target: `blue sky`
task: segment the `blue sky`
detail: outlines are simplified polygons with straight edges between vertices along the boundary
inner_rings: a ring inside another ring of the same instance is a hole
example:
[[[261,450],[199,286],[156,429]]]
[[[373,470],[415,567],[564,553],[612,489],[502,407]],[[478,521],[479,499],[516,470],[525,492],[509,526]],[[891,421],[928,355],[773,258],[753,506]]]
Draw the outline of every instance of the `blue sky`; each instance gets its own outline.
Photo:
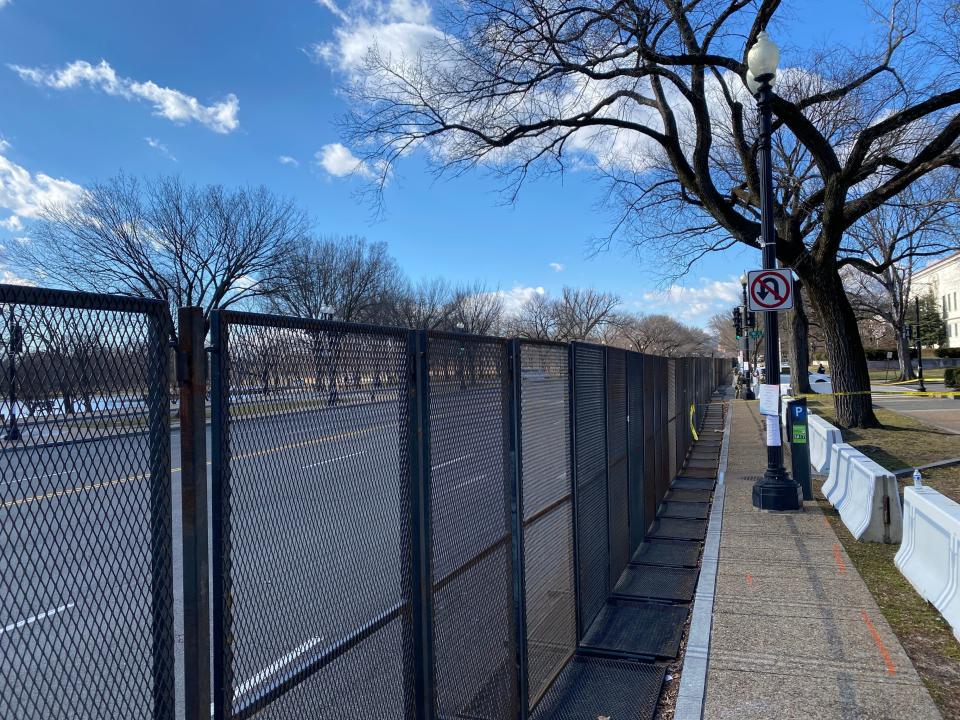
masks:
[[[386,243],[411,277],[441,275],[455,282],[477,280],[519,294],[541,287],[556,293],[563,284],[590,286],[619,293],[630,310],[670,313],[697,325],[730,306],[737,289],[734,279],[757,259],[751,251],[732,251],[707,259],[666,295],[655,259],[636,259],[618,248],[590,257],[589,240],[606,232],[610,218],[597,208],[603,186],[586,170],[528,183],[516,205],[504,205],[498,181],[480,172],[436,182],[417,155],[403,160],[386,193],[386,213],[377,219],[356,193],[363,179],[345,173],[353,167],[349,151],[341,146],[337,121],[347,109],[338,91],[365,36],[375,30],[417,34],[430,20],[423,0],[393,0],[392,5],[367,2],[355,13],[349,3],[311,0],[254,1],[0,0],[0,243],[29,234],[30,216],[38,201],[70,194],[72,188],[124,171],[141,176],[173,172],[198,183],[261,184],[294,198],[309,211],[318,233],[360,234]],[[851,39],[862,27],[862,10],[856,0],[788,2],[786,16],[794,43]],[[807,17],[830,18],[833,30],[804,22]]]

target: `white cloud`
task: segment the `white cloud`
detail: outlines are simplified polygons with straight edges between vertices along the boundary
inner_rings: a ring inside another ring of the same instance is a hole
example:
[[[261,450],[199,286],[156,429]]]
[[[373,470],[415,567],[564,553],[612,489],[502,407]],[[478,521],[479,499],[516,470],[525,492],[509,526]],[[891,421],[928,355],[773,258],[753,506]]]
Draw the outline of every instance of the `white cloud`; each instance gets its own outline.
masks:
[[[332,143],[323,146],[315,155],[317,163],[329,174],[336,177],[343,177],[355,174],[369,177],[371,173],[361,160],[354,155],[350,149],[339,143]]]
[[[148,136],[144,139],[150,147],[155,149],[163,155],[174,162],[177,162],[177,159],[162,142],[157,139]]]
[[[5,5],[9,4],[13,1],[11,0],[0,0],[0,9],[2,9]]]
[[[562,272],[565,268],[564,264],[557,262],[551,262],[548,266],[556,272]]]
[[[292,156],[284,155],[280,155],[278,158],[278,162],[284,165],[295,167],[299,167],[299,161]]]
[[[222,101],[209,105],[204,105],[195,98],[174,89],[160,86],[152,81],[140,82],[119,75],[104,59],[99,64],[93,65],[85,61],[75,61],[59,69],[51,71],[14,65],[9,66],[23,79],[32,83],[58,90],[71,89],[83,85],[129,100],[144,100],[152,104],[155,114],[179,124],[197,122],[218,133],[227,134],[239,128],[239,101],[235,94],[228,94]]]
[[[17,232],[23,230],[23,224],[18,215],[12,215],[3,220],[0,220],[0,227],[10,232]]]
[[[515,315],[526,302],[536,295],[544,295],[547,291],[541,286],[532,287],[528,286],[516,285],[510,291],[498,290],[494,293],[502,299],[504,310],[507,315]]]
[[[14,225],[21,225],[20,218],[29,218],[36,217],[44,206],[76,202],[82,191],[82,187],[66,179],[57,179],[40,172],[34,173],[0,155],[0,207],[11,211],[16,220],[9,218],[4,222],[9,224],[12,231]]]
[[[662,290],[645,292],[642,297],[644,301],[633,303],[645,313],[666,313],[690,322],[705,325],[711,315],[728,309],[741,300],[742,289],[739,280],[733,279],[725,281],[702,279],[699,286],[672,285]]]
[[[431,22],[432,11],[428,3],[422,0],[363,1],[356,3],[348,10],[342,9],[331,0],[317,0],[341,22],[335,30],[333,41],[316,44],[310,49],[314,57],[347,74],[353,74],[361,71],[370,52],[374,49],[384,57],[388,57],[394,62],[414,60],[420,52],[432,43],[444,37],[444,33]]]
[[[28,286],[35,285],[30,281],[22,278],[9,270],[3,269],[5,270],[0,271],[0,282],[6,284]],[[2,2],[0,2],[0,7],[2,7]]]
[[[7,151],[12,147],[10,142],[1,136],[0,137],[0,153],[3,153]]]

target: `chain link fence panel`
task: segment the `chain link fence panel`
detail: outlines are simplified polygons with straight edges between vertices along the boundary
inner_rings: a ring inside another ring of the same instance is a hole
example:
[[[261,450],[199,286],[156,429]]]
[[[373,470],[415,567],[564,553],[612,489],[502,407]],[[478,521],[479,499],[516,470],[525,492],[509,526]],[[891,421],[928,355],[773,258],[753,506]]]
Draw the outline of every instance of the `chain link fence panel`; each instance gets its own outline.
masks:
[[[431,333],[429,343],[430,402],[429,409],[434,630],[433,630],[438,716],[502,720],[514,717],[518,704],[511,548],[511,480],[508,414],[509,384],[506,341],[462,335]]]
[[[174,720],[175,684],[170,443],[169,315],[165,302],[0,285],[0,332],[3,362],[0,462],[0,702],[0,717],[12,720],[46,720],[50,718],[146,718]]]
[[[606,391],[608,506],[610,562],[609,575],[610,587],[614,587],[630,560],[629,508],[628,487],[629,482],[627,404],[626,351],[615,348],[606,348]]]
[[[609,566],[605,414],[605,382],[604,351],[601,346],[573,343],[574,386],[575,508],[577,567],[580,633],[582,637],[605,604],[608,592]]]
[[[569,352],[565,345],[524,342],[520,344],[520,484],[523,515],[524,606],[527,667],[528,707],[534,709],[576,650],[577,639],[573,539],[573,517],[569,397]]]
[[[410,418],[406,408],[412,372],[406,331],[228,312],[214,316],[213,425],[212,429],[214,546],[214,687],[218,718],[377,717],[408,718],[412,692],[409,440]]]

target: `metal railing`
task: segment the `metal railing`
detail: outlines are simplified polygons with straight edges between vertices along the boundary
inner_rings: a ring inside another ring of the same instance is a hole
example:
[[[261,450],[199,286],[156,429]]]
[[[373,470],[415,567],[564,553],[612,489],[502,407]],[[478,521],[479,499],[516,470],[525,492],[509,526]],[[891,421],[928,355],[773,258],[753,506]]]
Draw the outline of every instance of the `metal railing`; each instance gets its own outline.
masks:
[[[712,359],[667,359],[594,345],[511,340],[225,311],[180,310],[176,354],[169,351],[170,321],[163,303],[0,286],[9,372],[5,393],[17,433],[3,441],[4,491],[0,715],[13,718],[103,717],[207,719],[282,718],[355,716],[423,720],[451,717],[515,720],[531,716],[569,661],[650,527],[672,477],[692,444],[690,405],[698,420],[726,366]],[[170,359],[176,358],[179,424],[171,435],[168,392]],[[171,436],[181,464],[170,472]],[[182,611],[174,612],[173,569]],[[175,621],[183,627],[182,645],[174,645]]]
[[[12,720],[50,718],[175,718],[173,566],[169,408],[167,372],[169,321],[165,304],[143,300],[0,285],[0,334],[4,365],[2,439],[0,443],[0,716]]]

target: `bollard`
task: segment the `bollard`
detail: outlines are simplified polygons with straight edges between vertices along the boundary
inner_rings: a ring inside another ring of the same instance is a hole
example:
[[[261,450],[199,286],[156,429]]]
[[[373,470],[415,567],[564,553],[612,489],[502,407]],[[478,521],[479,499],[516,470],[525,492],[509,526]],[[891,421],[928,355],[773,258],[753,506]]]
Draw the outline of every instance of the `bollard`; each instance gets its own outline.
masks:
[[[804,500],[813,500],[810,465],[809,439],[807,413],[807,402],[806,397],[788,401],[787,424],[787,432],[790,445],[793,477],[801,486]]]

